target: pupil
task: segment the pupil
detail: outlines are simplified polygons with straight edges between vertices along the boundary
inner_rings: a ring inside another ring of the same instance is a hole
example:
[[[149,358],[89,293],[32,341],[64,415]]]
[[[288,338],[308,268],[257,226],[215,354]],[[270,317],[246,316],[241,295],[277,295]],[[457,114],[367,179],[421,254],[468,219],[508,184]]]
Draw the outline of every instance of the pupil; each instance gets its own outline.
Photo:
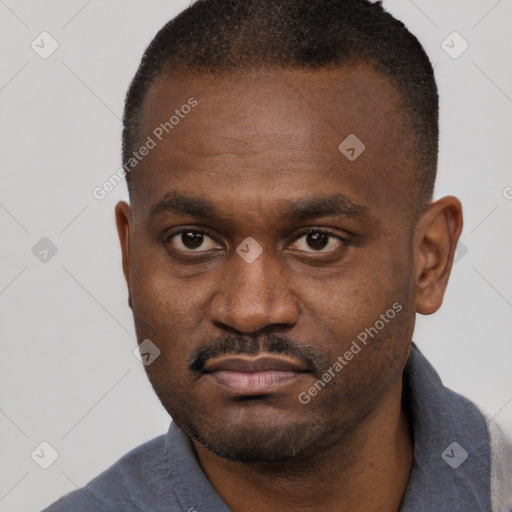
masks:
[[[309,246],[313,249],[318,250],[325,248],[328,242],[328,237],[326,234],[317,232],[315,233],[309,233],[307,237],[307,242]]]
[[[195,249],[201,246],[203,241],[202,237],[204,236],[200,233],[194,232],[187,232],[182,234],[182,241],[184,245],[188,248],[193,249]]]

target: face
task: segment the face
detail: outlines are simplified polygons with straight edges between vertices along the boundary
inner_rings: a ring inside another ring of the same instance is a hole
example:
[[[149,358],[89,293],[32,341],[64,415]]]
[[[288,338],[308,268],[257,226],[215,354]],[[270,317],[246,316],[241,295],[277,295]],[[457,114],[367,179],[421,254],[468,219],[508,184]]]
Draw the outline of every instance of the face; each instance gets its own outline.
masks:
[[[145,368],[152,385],[166,410],[184,431],[219,456],[242,461],[281,461],[316,453],[342,440],[376,407],[399,380],[409,352],[414,322],[416,276],[413,252],[415,187],[406,130],[395,90],[384,78],[363,65],[311,72],[277,70],[264,73],[211,77],[166,76],[159,78],[148,94],[143,121],[145,141],[149,135],[156,143],[134,170],[131,208],[120,202],[116,212],[138,341],[149,339],[161,350],[160,356]],[[362,153],[348,149],[344,154],[338,147],[349,134],[355,134],[365,147]],[[156,129],[179,109],[179,121],[168,132]]]

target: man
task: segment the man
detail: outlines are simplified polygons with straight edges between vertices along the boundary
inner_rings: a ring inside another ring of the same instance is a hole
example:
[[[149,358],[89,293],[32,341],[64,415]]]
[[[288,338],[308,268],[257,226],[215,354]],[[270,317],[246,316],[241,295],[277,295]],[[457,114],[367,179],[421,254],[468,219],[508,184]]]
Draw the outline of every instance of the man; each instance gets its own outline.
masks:
[[[163,27],[147,49],[126,97],[122,157],[130,194],[130,205],[120,201],[115,212],[131,308],[148,378],[172,420],[169,432],[135,449],[84,488],[61,499],[47,511],[268,511],[482,511],[510,509],[506,469],[494,469],[487,422],[475,405],[446,388],[412,341],[416,313],[431,315],[441,306],[462,224],[461,203],[452,195],[432,202],[438,147],[438,97],[432,67],[418,40],[378,4],[360,0],[200,0]]]

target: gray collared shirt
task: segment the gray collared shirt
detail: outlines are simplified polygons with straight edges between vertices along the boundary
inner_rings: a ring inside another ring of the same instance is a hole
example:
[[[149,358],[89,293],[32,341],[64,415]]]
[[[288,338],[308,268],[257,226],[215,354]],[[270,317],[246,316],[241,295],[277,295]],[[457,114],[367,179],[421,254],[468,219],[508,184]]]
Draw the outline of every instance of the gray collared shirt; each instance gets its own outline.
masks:
[[[414,463],[409,484],[399,512],[487,512],[491,511],[490,458],[489,436],[485,417],[473,403],[443,386],[439,376],[414,343],[404,373],[404,398],[413,420],[414,442]],[[63,497],[43,512],[226,512],[230,510],[214,489],[199,465],[190,440],[172,421],[168,432],[134,449],[84,487]]]

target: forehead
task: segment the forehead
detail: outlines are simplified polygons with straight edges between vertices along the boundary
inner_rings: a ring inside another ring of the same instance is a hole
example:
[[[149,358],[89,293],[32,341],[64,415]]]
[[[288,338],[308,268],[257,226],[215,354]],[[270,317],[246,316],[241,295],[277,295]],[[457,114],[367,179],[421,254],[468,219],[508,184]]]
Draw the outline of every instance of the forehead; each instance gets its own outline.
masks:
[[[191,76],[186,74],[165,73],[159,76],[148,92],[144,107],[143,125],[147,131],[178,109],[192,96],[200,103],[200,107],[182,129],[173,131],[173,136],[185,138],[184,130],[197,128],[197,124],[207,125],[212,129],[221,126],[224,131],[230,128],[241,134],[262,135],[270,131],[275,135],[278,130],[283,134],[283,125],[287,125],[296,132],[314,128],[320,139],[328,132],[356,131],[364,137],[371,131],[375,136],[379,132],[372,129],[379,123],[390,126],[402,113],[389,110],[398,105],[399,96],[387,78],[362,63],[348,67],[324,68],[317,70],[260,69],[228,74]],[[386,114],[394,114],[394,121],[386,119]],[[302,120],[300,127],[295,121]]]
[[[137,167],[137,189],[143,190],[146,198],[155,199],[170,191],[166,187],[179,187],[189,181],[233,187],[251,187],[260,193],[269,187],[300,180],[306,189],[326,175],[324,186],[330,189],[335,183],[343,188],[342,192],[356,192],[368,201],[385,203],[384,188],[398,197],[404,193],[397,188],[409,184],[410,166],[404,146],[404,120],[396,90],[385,77],[363,64],[347,67],[307,71],[272,69],[218,75],[162,74],[149,90],[145,101],[142,125],[144,142],[150,137],[156,145]],[[353,159],[352,145],[360,155]]]

